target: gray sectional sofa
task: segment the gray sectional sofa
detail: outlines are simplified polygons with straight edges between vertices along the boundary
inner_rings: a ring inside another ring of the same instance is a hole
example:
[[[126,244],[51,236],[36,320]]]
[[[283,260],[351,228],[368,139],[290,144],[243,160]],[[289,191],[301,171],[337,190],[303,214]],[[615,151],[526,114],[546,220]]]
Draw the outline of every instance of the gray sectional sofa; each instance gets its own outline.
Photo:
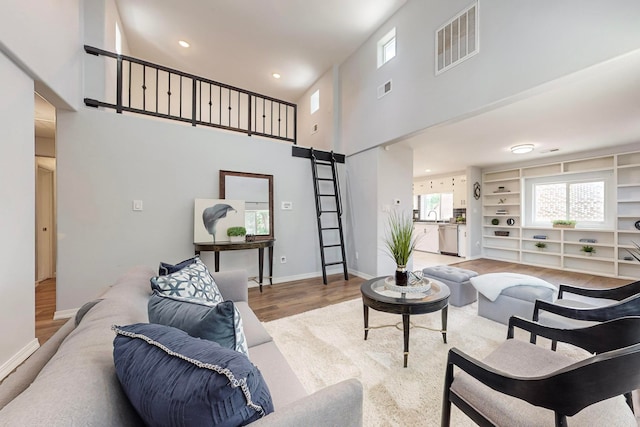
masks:
[[[110,326],[148,322],[147,304],[151,291],[149,280],[155,274],[149,267],[136,267],[122,277],[101,296],[100,301],[88,304],[14,372],[0,384],[0,426],[137,426],[143,424],[128,400],[116,376],[113,358],[114,333]],[[241,314],[249,349],[250,360],[259,368],[271,392],[275,411],[251,424],[257,426],[361,426],[363,391],[360,382],[354,379],[346,380],[309,395],[287,363],[281,352],[248,305],[247,276],[242,270],[212,274],[225,300],[233,300]]]

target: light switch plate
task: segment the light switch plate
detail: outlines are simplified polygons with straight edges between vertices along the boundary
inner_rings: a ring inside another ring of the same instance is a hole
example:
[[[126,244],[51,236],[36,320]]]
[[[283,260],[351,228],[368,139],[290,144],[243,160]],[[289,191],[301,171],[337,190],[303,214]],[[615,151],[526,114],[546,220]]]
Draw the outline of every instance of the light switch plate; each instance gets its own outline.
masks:
[[[292,210],[293,206],[293,204],[294,203],[290,202],[283,201],[281,204],[281,209],[284,210]]]
[[[143,201],[141,200],[133,200],[133,205],[132,210],[135,211],[143,211]]]

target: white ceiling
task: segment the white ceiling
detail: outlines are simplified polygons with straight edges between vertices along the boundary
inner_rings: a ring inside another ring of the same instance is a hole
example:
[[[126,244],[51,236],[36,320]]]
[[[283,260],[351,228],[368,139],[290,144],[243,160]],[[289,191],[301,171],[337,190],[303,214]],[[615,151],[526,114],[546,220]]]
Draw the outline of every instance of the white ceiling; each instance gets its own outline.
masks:
[[[340,64],[352,53],[407,0],[231,0],[223,1],[201,0],[116,0],[117,5],[132,56],[266,95],[295,103],[312,84],[334,65]],[[186,49],[178,45],[179,40],[186,40],[191,46]],[[272,77],[274,71],[282,75],[278,81]]]
[[[414,148],[414,176],[426,176],[464,170],[468,166],[488,167],[501,164],[569,154],[631,143],[640,143],[640,49],[534,89],[514,100],[490,107],[470,117],[430,128],[401,142]],[[533,143],[536,149],[528,154],[515,155],[510,152],[510,147],[522,143]]]

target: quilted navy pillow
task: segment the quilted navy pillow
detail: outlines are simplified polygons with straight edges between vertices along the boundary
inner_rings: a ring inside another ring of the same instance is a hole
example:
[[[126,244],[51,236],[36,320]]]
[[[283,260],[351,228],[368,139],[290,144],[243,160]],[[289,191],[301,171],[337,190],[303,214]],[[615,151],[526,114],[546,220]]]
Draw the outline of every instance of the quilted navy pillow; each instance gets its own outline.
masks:
[[[195,262],[173,273],[163,276],[157,276],[150,279],[152,289],[157,290],[162,293],[167,295],[198,299],[210,302],[217,303],[222,302],[223,298],[209,271],[204,263],[197,257]]]
[[[183,268],[196,262],[196,260],[200,258],[198,256],[182,261],[179,263],[174,265],[164,262],[160,262],[159,266],[159,270],[158,275],[162,276],[177,272]]]
[[[243,355],[233,350],[222,347],[216,342],[195,338],[176,328],[154,324],[136,324],[125,326],[113,326],[116,335],[114,342],[114,362],[118,378],[129,400],[147,425],[160,426],[237,426],[249,424],[273,411],[272,399],[268,388],[259,370]]]
[[[148,302],[148,310],[149,322],[175,327],[184,331],[194,337],[215,341],[224,347],[236,350],[248,356],[248,350],[240,314],[232,301],[225,301],[213,305],[196,300],[164,295],[155,290]]]

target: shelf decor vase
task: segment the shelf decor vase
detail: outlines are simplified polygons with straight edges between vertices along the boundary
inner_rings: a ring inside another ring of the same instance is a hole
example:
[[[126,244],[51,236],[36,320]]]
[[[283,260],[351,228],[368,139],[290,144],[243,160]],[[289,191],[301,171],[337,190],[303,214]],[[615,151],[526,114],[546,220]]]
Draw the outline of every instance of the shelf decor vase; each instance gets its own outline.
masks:
[[[398,286],[407,286],[408,284],[408,271],[406,270],[406,266],[400,265],[398,265],[395,272],[395,284]]]

